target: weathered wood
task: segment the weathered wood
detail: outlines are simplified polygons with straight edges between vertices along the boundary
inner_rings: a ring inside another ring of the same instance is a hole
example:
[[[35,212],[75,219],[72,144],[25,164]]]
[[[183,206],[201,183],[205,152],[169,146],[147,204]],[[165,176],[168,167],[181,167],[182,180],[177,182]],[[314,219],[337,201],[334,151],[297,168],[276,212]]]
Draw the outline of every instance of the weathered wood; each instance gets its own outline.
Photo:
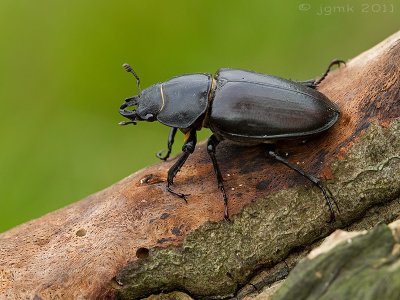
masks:
[[[217,153],[230,198],[229,207],[234,222],[223,221],[223,203],[204,144],[200,143],[176,179],[175,184],[177,190],[191,194],[187,204],[165,191],[166,172],[176,159],[149,167],[126,178],[107,189],[71,205],[19,226],[0,235],[0,298],[98,298],[119,297],[129,299],[141,297],[163,290],[183,290],[196,297],[231,296],[258,271],[274,267],[296,249],[324,237],[335,229],[359,221],[370,207],[386,203],[395,205],[391,210],[378,210],[379,218],[392,219],[399,208],[393,200],[400,194],[400,113],[400,31],[377,46],[349,61],[346,66],[331,73],[319,89],[339,105],[343,113],[337,125],[325,134],[304,144],[296,142],[278,144],[280,151],[290,153],[289,160],[297,163],[308,172],[324,179],[332,192],[341,211],[336,222],[328,224],[329,212],[320,191],[298,175],[285,167],[264,157],[262,147],[242,148],[223,142]]]
[[[388,226],[384,224],[379,225],[369,232],[348,232],[338,231],[332,234],[319,248],[315,249],[293,269],[288,278],[271,299],[277,300],[282,299],[286,300],[337,299],[375,299],[396,300],[400,298],[400,249],[399,238],[400,222],[396,221]]]

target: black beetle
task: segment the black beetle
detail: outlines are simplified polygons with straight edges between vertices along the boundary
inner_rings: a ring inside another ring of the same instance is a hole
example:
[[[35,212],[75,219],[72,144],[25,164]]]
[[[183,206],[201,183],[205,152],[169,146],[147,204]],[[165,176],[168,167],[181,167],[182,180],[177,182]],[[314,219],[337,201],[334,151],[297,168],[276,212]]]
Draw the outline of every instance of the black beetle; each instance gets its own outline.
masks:
[[[167,190],[185,200],[187,195],[172,190],[173,180],[191,153],[195,150],[196,141],[196,131],[204,127],[210,128],[213,133],[208,140],[207,149],[213,164],[219,188],[223,194],[225,219],[229,219],[227,204],[228,199],[224,188],[223,179],[216,158],[216,146],[225,139],[244,144],[272,144],[278,140],[311,137],[327,130],[339,119],[339,108],[324,95],[315,89],[324,80],[332,66],[345,62],[340,60],[333,60],[319,80],[293,81],[269,75],[234,69],[221,69],[213,76],[209,74],[190,74],[175,77],[163,83],[157,83],[140,92],[140,79],[128,64],[122,66],[136,77],[139,95],[127,98],[120,108],[120,114],[130,120],[119,124],[136,124],[136,121],[158,121],[171,128],[168,140],[168,149],[164,157],[161,150],[156,156],[165,161],[170,155],[176,132],[179,128],[185,135],[185,141],[182,148],[183,154],[169,170],[167,180]],[[308,179],[322,191],[330,211],[330,221],[335,219],[333,205],[334,201],[328,189],[324,187],[319,179],[306,173],[297,166],[287,161],[269,146],[266,151],[267,155],[286,165]],[[134,106],[131,111],[126,108]]]

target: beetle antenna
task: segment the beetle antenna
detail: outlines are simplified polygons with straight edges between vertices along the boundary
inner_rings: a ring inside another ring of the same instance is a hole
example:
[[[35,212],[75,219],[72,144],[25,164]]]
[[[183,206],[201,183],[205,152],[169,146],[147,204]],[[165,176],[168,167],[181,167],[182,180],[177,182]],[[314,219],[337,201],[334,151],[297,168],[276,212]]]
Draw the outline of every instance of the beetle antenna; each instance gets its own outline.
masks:
[[[138,76],[129,64],[125,63],[122,66],[126,71],[132,74],[133,74],[133,75],[136,79],[137,84],[137,88],[140,94],[141,90],[140,85],[140,78]]]

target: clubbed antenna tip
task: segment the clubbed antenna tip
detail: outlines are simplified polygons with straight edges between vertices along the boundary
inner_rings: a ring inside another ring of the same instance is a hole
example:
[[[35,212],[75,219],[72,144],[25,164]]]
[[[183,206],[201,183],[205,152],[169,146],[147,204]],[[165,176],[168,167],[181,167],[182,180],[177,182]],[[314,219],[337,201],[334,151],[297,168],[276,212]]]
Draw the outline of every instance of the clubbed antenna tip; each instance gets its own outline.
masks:
[[[132,72],[133,70],[129,64],[125,63],[121,66],[128,72]]]
[[[137,86],[139,92],[141,91],[140,86],[140,78],[138,76],[129,64],[125,63],[122,66],[126,71],[132,74],[136,78]]]

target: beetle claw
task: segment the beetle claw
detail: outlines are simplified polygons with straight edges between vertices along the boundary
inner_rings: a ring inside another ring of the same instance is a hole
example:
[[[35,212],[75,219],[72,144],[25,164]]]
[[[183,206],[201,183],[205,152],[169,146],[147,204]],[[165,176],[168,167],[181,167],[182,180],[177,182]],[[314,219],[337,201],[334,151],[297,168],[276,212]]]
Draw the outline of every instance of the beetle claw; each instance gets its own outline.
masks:
[[[156,154],[157,158],[159,158],[161,160],[165,161],[169,158],[170,152],[167,150],[164,149],[159,151]],[[163,157],[163,153],[164,153],[167,152],[164,156]]]
[[[173,191],[170,187],[167,187],[167,189],[169,192],[182,199],[187,203],[188,201],[187,202],[187,197],[191,195],[190,194],[186,194]]]

